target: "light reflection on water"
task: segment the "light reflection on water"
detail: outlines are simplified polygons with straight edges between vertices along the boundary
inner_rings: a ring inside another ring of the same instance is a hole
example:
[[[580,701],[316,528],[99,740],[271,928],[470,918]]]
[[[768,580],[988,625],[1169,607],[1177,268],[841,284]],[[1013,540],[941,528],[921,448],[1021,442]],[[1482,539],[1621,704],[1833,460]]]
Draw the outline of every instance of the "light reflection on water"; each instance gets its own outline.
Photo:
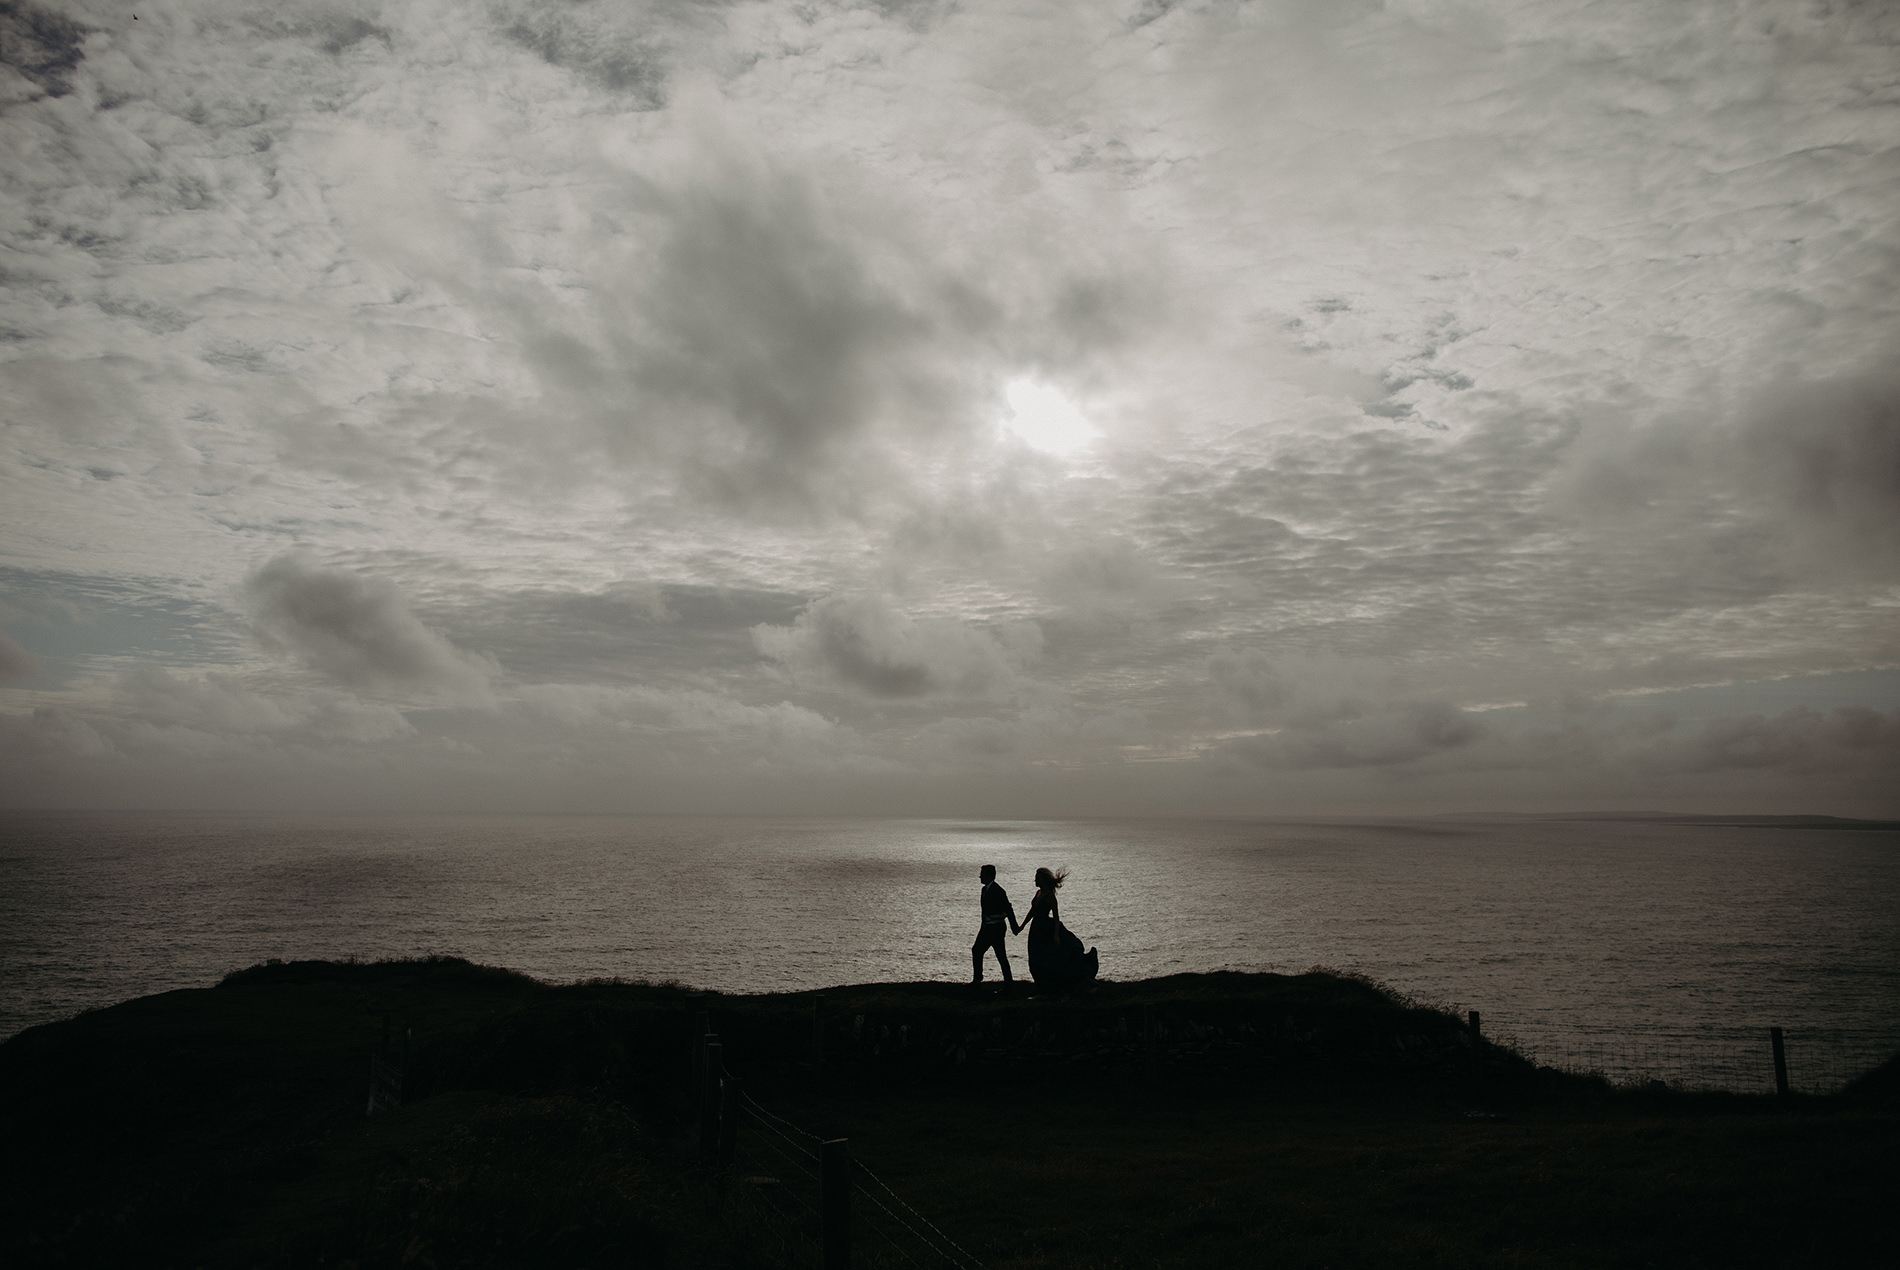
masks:
[[[1104,976],[1125,979],[1222,968],[1290,971],[1320,965],[1357,970],[1427,1001],[1483,1010],[1487,1031],[1510,1035],[1542,1055],[1614,1066],[1617,1037],[1672,1051],[1720,1045],[1752,1051],[1770,1023],[1834,1038],[1868,1063],[1900,1047],[1900,834],[1633,822],[1461,822],[943,821],[683,818],[306,818],[219,816],[12,816],[0,818],[0,1034],[138,994],[214,983],[224,972],[267,959],[453,953],[557,981],[603,976],[673,980],[731,991],[810,988],[855,981],[965,978],[975,925],[976,867],[993,861],[1021,910],[1037,864],[1069,867],[1062,915],[1086,942],[1100,946]]]

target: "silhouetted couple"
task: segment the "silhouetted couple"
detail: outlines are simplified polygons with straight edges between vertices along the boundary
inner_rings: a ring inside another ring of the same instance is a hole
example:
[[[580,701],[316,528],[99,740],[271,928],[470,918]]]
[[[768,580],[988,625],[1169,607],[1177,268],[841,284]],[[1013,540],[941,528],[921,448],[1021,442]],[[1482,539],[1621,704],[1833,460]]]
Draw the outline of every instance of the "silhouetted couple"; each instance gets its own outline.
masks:
[[[972,949],[974,984],[983,982],[985,950],[994,949],[1002,974],[1006,992],[1013,988],[1012,970],[1005,943],[1005,933],[1018,934],[1027,925],[1029,970],[1039,988],[1060,989],[1092,982],[1096,978],[1099,962],[1096,948],[1083,949],[1081,941],[1063,926],[1059,918],[1056,892],[1066,878],[1066,870],[1037,869],[1034,876],[1037,889],[1024,923],[1019,923],[1005,891],[996,881],[995,865],[983,865],[979,873],[982,926]]]

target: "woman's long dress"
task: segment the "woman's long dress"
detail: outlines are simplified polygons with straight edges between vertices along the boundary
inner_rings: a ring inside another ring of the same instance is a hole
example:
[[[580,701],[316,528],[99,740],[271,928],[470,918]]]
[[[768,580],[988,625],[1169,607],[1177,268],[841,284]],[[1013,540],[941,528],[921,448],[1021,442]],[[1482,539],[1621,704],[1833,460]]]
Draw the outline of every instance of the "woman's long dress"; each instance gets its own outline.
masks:
[[[1027,948],[1031,976],[1039,987],[1055,989],[1066,988],[1093,981],[1099,966],[1097,949],[1089,948],[1085,953],[1081,940],[1059,922],[1057,900],[1053,893],[1039,890],[1032,902]]]

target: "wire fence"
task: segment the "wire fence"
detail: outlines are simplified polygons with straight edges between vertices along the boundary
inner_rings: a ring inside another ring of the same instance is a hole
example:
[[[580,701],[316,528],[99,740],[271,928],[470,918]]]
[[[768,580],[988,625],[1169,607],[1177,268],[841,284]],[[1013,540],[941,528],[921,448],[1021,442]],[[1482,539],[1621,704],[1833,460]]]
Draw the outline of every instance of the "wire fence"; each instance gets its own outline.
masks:
[[[1776,1093],[1776,1075],[1768,1027],[1741,1027],[1698,1033],[1642,1033],[1618,1028],[1570,1025],[1559,1031],[1508,1031],[1493,1037],[1538,1064],[1577,1074],[1597,1075],[1619,1086],[1659,1084],[1687,1092]],[[1900,1028],[1790,1027],[1783,1029],[1786,1074],[1791,1092],[1813,1095],[1837,1095],[1856,1079],[1900,1051]]]
[[[722,1127],[722,1141],[730,1139],[730,1158],[721,1161],[724,1192],[759,1252],[788,1267],[826,1266],[827,1222],[837,1223],[837,1198],[828,1194],[823,1156],[828,1140],[767,1108],[735,1082],[721,1063],[719,1077],[739,1093],[725,1104],[724,1114],[737,1114],[737,1123],[729,1130]],[[983,1270],[983,1262],[940,1228],[860,1159],[850,1158],[847,1172],[849,1264],[855,1267],[951,1267],[955,1270]]]
[[[726,1067],[716,1036],[704,1034],[697,1080],[702,1098],[702,1143],[717,1168],[724,1218],[762,1260],[790,1267],[921,1267],[982,1270],[983,1261],[860,1159],[845,1157],[845,1142],[824,1137],[761,1103]],[[1541,1066],[1597,1077],[1624,1088],[1662,1087],[1673,1091],[1769,1094],[1777,1092],[1777,1057],[1791,1093],[1832,1096],[1900,1050],[1900,1027],[1737,1027],[1716,1032],[1642,1033],[1623,1028],[1572,1025],[1556,1029],[1486,1034]],[[846,1261],[837,1260],[838,1239],[847,1240]],[[1780,1031],[1780,1047],[1771,1040],[1771,1031]]]

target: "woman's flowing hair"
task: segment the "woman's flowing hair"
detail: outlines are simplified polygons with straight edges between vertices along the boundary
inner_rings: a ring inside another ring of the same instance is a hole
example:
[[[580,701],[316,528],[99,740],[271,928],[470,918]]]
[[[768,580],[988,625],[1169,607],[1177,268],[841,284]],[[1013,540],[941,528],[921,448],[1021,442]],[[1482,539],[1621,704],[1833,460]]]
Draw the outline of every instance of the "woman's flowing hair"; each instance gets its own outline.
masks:
[[[1034,879],[1038,887],[1052,890],[1060,888],[1068,875],[1068,870],[1064,868],[1053,871],[1045,867],[1040,867],[1035,871]]]

